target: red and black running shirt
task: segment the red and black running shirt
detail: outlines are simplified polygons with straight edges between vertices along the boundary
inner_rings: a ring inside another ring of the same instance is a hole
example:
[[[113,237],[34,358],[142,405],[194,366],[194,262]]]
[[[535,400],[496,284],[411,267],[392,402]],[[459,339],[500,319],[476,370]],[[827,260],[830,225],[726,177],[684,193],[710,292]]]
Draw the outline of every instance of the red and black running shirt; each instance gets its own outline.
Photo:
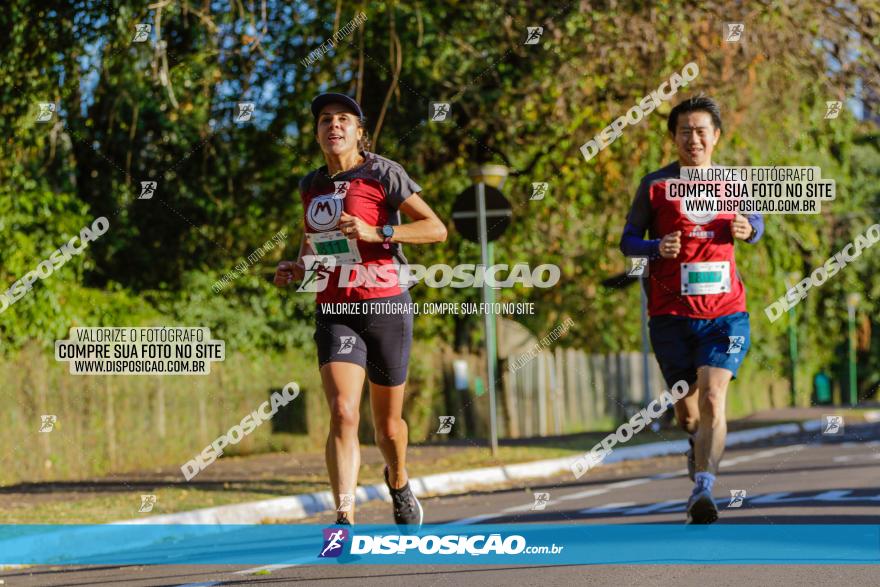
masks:
[[[422,188],[410,178],[402,166],[393,161],[370,152],[365,151],[361,153],[365,160],[361,165],[331,177],[328,176],[326,166],[311,172],[301,180],[299,187],[303,204],[305,229],[307,233],[318,233],[336,230],[343,210],[348,214],[358,217],[371,226],[397,225],[401,223],[399,207],[412,194],[421,192]],[[370,287],[366,285],[339,287],[339,275],[343,268],[337,267],[330,276],[327,288],[317,293],[317,303],[329,303],[348,302],[394,296],[403,292],[396,282],[387,287]],[[400,243],[392,243],[388,250],[382,243],[356,242],[364,266],[395,264],[406,264]],[[356,272],[352,269],[345,269],[350,272],[349,282],[356,282]]]
[[[700,224],[681,212],[681,199],[667,200],[666,195],[666,180],[680,178],[680,165],[676,162],[646,176],[641,180],[626,221],[642,234],[647,230],[651,239],[658,239],[677,230],[681,231],[681,251],[675,259],[666,259],[655,255],[649,261],[648,278],[644,281],[648,295],[648,311],[651,316],[678,315],[701,319],[709,319],[746,311],[745,289],[737,271],[734,256],[734,239],[731,227],[735,214],[716,214],[710,221]],[[683,295],[681,280],[682,263],[710,262],[729,261],[730,291],[703,295]]]

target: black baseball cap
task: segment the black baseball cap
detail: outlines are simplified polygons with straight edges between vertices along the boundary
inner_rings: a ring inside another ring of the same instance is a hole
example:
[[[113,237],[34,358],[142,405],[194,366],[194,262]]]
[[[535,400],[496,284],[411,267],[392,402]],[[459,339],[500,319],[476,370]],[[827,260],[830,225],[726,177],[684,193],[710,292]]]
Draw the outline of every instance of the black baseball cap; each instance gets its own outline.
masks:
[[[346,106],[356,113],[360,119],[364,118],[363,112],[359,104],[352,98],[346,95],[338,93],[323,93],[314,98],[311,104],[311,109],[314,118],[317,118],[322,109],[327,105],[333,103],[338,103]]]

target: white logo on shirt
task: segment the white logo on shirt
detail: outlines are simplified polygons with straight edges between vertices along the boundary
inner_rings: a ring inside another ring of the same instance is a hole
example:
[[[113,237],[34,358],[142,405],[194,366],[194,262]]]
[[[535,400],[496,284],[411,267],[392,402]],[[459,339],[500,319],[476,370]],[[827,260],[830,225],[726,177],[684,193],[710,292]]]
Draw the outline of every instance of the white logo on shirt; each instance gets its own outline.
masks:
[[[342,199],[337,198],[335,194],[323,194],[312,199],[308,207],[306,218],[309,225],[314,231],[324,231],[332,229],[336,227],[340,219],[344,204]]]

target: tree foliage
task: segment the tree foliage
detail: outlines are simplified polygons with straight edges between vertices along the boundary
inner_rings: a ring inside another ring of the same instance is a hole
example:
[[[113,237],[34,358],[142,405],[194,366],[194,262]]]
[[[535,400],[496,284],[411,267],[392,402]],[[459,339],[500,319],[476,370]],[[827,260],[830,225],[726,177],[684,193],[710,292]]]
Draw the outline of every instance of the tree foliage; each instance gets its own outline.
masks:
[[[2,14],[0,123],[4,132],[0,195],[0,280],[8,287],[94,218],[103,215],[111,220],[110,231],[0,316],[0,334],[7,348],[34,337],[48,343],[74,325],[199,321],[246,348],[280,347],[307,343],[312,304],[306,295],[275,291],[265,278],[277,260],[294,255],[301,233],[297,179],[321,163],[308,104],[319,91],[334,90],[354,94],[363,104],[378,152],[401,162],[424,189],[424,197],[445,219],[475,162],[505,163],[512,171],[504,190],[514,204],[515,222],[497,245],[497,262],[559,263],[564,277],[557,288],[501,291],[502,300],[535,301],[537,314],[521,318],[538,334],[571,315],[579,325],[564,342],[601,351],[637,348],[638,335],[637,292],[609,292],[597,284],[625,266],[616,246],[638,178],[674,158],[664,121],[671,105],[664,105],[587,163],[577,148],[690,61],[699,64],[700,75],[682,94],[705,92],[721,102],[726,125],[717,160],[727,164],[817,165],[837,182],[838,201],[820,216],[771,216],[763,243],[739,248],[739,263],[748,285],[759,364],[782,372],[785,321],[769,326],[762,308],[784,292],[783,277],[794,270],[805,274],[871,224],[878,205],[878,130],[866,114],[876,111],[880,82],[880,16],[876,2],[737,2],[607,1],[548,4],[541,2],[344,2],[80,1],[33,3],[11,0]],[[831,363],[844,338],[842,300],[849,290],[865,293],[864,315],[875,315],[877,256],[872,252],[802,303],[800,329],[812,368]],[[218,295],[210,285],[283,227],[291,240]],[[410,258],[422,264],[476,262],[479,249],[452,232],[446,245],[412,248]],[[305,59],[361,11],[368,19],[313,63]],[[420,336],[451,340],[452,317],[421,317]],[[477,300],[476,290],[433,290],[416,288],[417,301]],[[431,101],[451,101],[452,122],[435,124],[426,117]],[[733,44],[721,38],[724,21],[744,22],[744,39]],[[257,108],[251,124],[232,120],[238,102],[254,102]],[[59,110],[51,123],[34,122],[39,102],[54,102]],[[848,105],[839,119],[825,120],[825,101],[840,99]],[[548,198],[530,202],[531,182],[550,182]],[[137,200],[141,180],[159,182],[154,199]],[[138,22],[153,25],[148,42],[131,42]],[[540,43],[524,45],[526,26],[543,26]]]

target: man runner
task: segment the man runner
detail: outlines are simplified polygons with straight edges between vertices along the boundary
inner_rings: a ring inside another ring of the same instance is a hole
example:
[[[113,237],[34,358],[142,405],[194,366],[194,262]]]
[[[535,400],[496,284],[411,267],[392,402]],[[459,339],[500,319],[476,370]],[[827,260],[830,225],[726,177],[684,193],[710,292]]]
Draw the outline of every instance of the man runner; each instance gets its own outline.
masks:
[[[680,177],[681,166],[711,167],[714,148],[723,129],[719,106],[709,97],[695,97],[678,104],[669,114],[667,127],[677,149],[678,161],[643,177],[636,193],[620,243],[620,250],[629,257],[649,257],[648,278],[644,281],[648,297],[649,326],[652,345],[665,380],[670,387],[681,378],[690,383],[690,393],[673,407],[679,424],[689,434],[688,471],[695,484],[687,505],[687,523],[708,524],[717,520],[718,513],[712,491],[725,446],[726,432],[725,406],[728,383],[734,378],[750,346],[750,331],[744,286],[736,269],[734,253],[734,238],[755,244],[763,234],[762,216],[733,214],[687,215],[681,209],[681,200],[667,200],[666,180]],[[650,240],[643,240],[647,230]]]
[[[447,235],[446,227],[420,195],[422,188],[408,176],[402,165],[367,150],[363,113],[357,101],[343,94],[323,93],[314,99],[310,108],[315,120],[316,138],[327,164],[303,177],[299,186],[304,212],[304,234],[297,261],[281,261],[276,272],[274,283],[281,288],[305,277],[304,256],[330,258],[321,280],[306,279],[317,293],[315,340],[322,382],[331,417],[325,456],[338,513],[337,524],[346,525],[354,522],[354,505],[360,462],[358,435],[360,399],[365,378],[369,377],[371,405],[377,444],[385,460],[384,477],[392,498],[394,521],[401,526],[421,526],[424,511],[409,485],[406,469],[407,423],[401,418],[413,330],[412,310],[394,311],[413,305],[408,291],[399,279],[398,266],[407,263],[400,245],[443,242]],[[401,211],[413,221],[402,225]],[[344,305],[344,312],[332,310]]]

